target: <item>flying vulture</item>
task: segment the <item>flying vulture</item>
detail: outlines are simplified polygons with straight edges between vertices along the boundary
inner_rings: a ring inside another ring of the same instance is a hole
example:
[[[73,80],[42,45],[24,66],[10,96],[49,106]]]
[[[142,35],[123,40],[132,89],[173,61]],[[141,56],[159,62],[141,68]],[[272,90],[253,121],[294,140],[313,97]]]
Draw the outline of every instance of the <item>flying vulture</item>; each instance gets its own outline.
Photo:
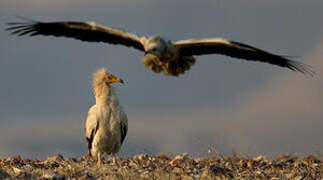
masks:
[[[19,36],[28,35],[32,36],[39,35],[75,38],[83,41],[94,42],[101,42],[113,44],[118,44],[134,48],[145,53],[142,62],[147,68],[157,73],[163,72],[164,74],[177,76],[190,69],[190,68],[197,60],[192,56],[210,54],[219,54],[241,59],[252,61],[257,61],[292,69],[290,70],[301,72],[312,76],[314,72],[311,67],[305,64],[291,60],[283,56],[273,54],[257,48],[241,43],[227,40],[220,38],[192,39],[176,41],[168,40],[159,36],[140,36],[118,29],[104,26],[91,22],[42,22],[30,20],[29,21],[14,23],[8,23],[8,30]]]

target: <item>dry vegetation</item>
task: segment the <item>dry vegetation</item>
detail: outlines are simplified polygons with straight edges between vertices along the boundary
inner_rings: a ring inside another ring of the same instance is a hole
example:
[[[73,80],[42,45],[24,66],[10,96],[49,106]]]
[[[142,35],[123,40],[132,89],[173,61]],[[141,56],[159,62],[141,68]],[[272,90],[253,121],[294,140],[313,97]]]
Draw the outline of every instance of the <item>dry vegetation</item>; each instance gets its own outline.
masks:
[[[56,155],[49,157],[43,161],[37,160],[23,159],[19,156],[10,157],[6,159],[0,159],[0,179],[68,179],[72,178],[85,179],[180,179],[297,179],[323,179],[323,164],[320,156],[316,157],[312,155],[300,158],[290,155],[282,155],[276,158],[267,158],[260,156],[253,158],[247,158],[234,155],[230,157],[219,157],[191,158],[185,153],[172,158],[166,154],[162,154],[155,156],[139,155],[129,158],[124,158],[118,159],[118,165],[112,165],[112,159],[108,158],[101,167],[98,167],[95,162],[86,156],[78,158],[67,158],[66,160],[60,155]]]

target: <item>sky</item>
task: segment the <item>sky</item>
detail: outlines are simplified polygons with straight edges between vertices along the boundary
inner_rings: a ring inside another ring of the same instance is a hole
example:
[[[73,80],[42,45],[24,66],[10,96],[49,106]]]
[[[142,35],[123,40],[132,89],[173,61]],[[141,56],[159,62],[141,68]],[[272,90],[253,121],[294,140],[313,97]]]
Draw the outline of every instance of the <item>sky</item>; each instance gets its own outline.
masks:
[[[301,156],[323,151],[323,78],[323,24],[319,23],[322,16],[323,1],[319,0],[303,1],[299,0],[271,1],[247,0],[236,1],[212,0],[197,1],[193,0],[158,0],[154,1],[142,0],[95,0],[91,1],[79,0],[68,1],[30,0],[26,4],[16,0],[1,0],[0,5],[0,82],[0,157],[6,157],[18,154],[30,158],[44,158],[53,154],[77,157],[84,155],[87,151],[84,135],[84,123],[88,109],[95,103],[92,91],[92,75],[99,67],[106,67],[112,73],[125,80],[125,85],[115,85],[121,103],[127,113],[129,121],[129,132],[119,156],[130,156],[143,153],[154,154],[165,152],[173,154],[187,152],[194,156],[208,156],[211,149],[215,149],[220,155],[229,155],[234,151],[242,155],[253,156],[259,155],[274,156],[283,153],[294,153]],[[261,63],[245,61],[217,55],[197,56],[197,62],[190,71],[179,77],[166,76],[149,71],[141,64],[142,52],[130,48],[100,43],[88,43],[66,38],[46,37],[18,37],[10,35],[5,29],[7,22],[21,21],[17,16],[43,21],[94,21],[99,24],[123,29],[139,35],[159,35],[175,40],[195,38],[220,37],[248,44],[276,54],[289,55],[295,60],[311,65],[316,73],[314,78],[279,67]]]

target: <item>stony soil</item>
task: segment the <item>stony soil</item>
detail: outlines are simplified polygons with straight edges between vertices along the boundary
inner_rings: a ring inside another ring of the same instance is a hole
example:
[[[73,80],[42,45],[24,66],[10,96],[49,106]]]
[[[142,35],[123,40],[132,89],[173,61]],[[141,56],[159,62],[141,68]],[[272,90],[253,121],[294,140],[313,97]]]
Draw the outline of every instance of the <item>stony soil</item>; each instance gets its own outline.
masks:
[[[104,164],[99,167],[96,162],[87,156],[76,158],[64,158],[60,155],[51,156],[42,161],[38,160],[23,159],[19,156],[15,156],[4,159],[0,159],[0,179],[69,179],[73,178],[82,179],[177,179],[265,179],[269,179],[273,180],[284,179],[293,179],[297,180],[306,179],[319,179],[323,180],[323,167],[322,158],[318,156],[310,155],[306,157],[299,157],[288,155],[282,155],[276,158],[268,158],[261,156],[253,158],[239,157],[234,155],[230,157],[220,157],[190,158],[188,154],[184,153],[171,158],[166,154],[162,154],[155,156],[139,155],[129,158],[125,158],[117,159],[117,164],[113,164],[111,157],[104,161]]]

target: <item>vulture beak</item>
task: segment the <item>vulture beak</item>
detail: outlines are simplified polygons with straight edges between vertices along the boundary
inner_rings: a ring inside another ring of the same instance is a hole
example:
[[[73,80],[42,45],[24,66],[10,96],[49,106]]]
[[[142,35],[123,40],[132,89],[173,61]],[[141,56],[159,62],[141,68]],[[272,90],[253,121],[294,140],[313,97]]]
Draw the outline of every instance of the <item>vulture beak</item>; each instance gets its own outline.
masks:
[[[113,75],[111,82],[119,82],[123,84],[125,82],[123,80],[118,77],[114,76]]]

